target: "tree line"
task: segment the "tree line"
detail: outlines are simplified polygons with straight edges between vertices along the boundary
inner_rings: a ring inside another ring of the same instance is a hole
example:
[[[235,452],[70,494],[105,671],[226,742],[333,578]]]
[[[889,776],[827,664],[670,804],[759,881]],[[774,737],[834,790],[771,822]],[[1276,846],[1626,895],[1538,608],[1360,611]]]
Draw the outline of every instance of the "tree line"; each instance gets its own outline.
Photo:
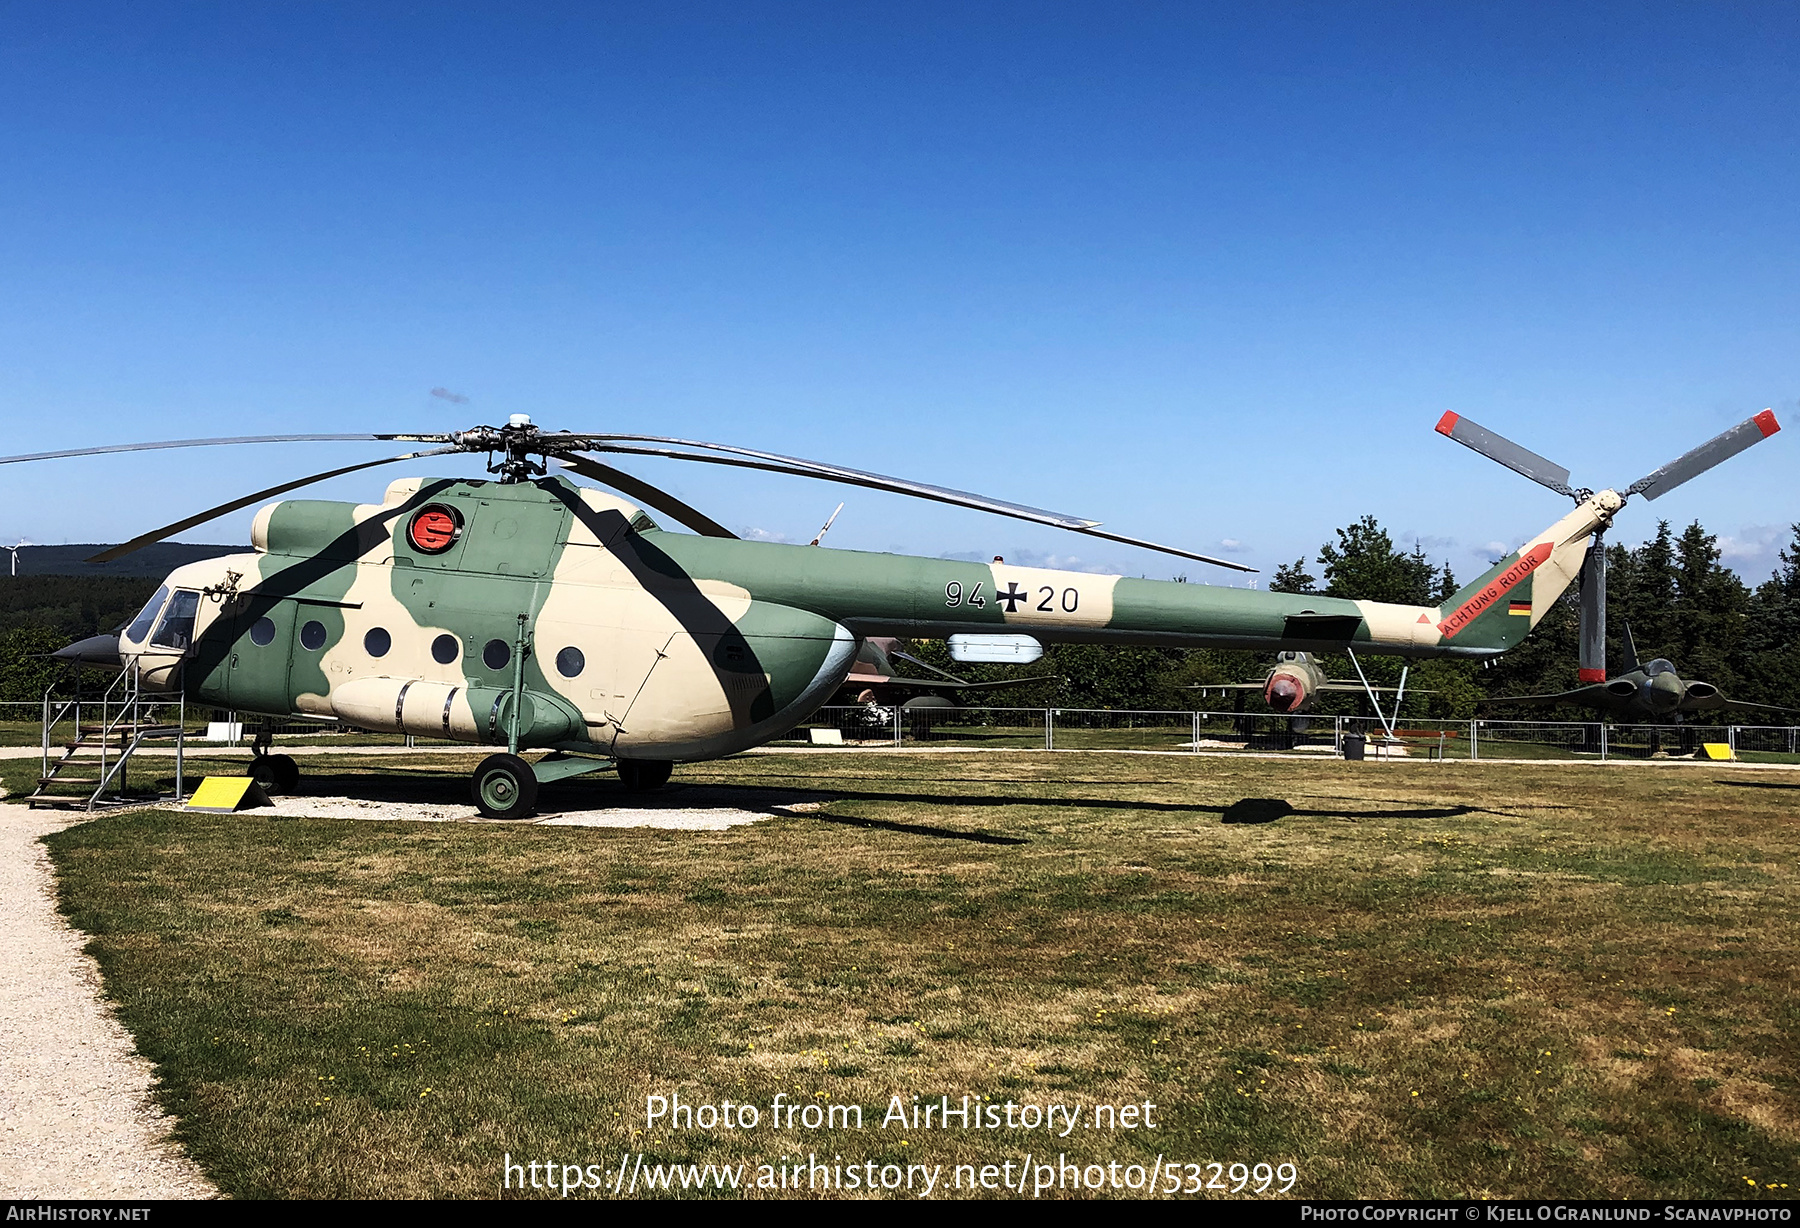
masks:
[[[1627,626],[1641,660],[1666,656],[1686,678],[1713,682],[1731,699],[1800,707],[1800,524],[1771,577],[1752,587],[1722,563],[1717,538],[1695,521],[1678,535],[1663,521],[1652,538],[1637,547],[1609,546],[1608,665],[1613,674],[1628,668]],[[1044,659],[1029,667],[956,665],[941,642],[913,644],[915,655],[972,681],[1049,674],[1050,680],[989,694],[983,699],[1000,706],[1186,710],[1197,706],[1195,686],[1260,679],[1273,661],[1268,653],[1065,644],[1047,646]],[[156,588],[155,579],[85,576],[0,576],[0,700],[37,700],[63,671],[44,655],[84,636],[112,630],[130,618]],[[1488,664],[1442,660],[1417,662],[1409,668],[1406,716],[1469,720],[1485,697],[1559,692],[1577,687],[1578,596],[1573,586],[1522,644]],[[1402,550],[1372,516],[1365,516],[1322,545],[1316,557],[1278,566],[1268,587],[1276,591],[1435,606],[1459,587],[1449,566],[1434,564],[1419,546]],[[1402,669],[1396,658],[1363,658],[1372,682],[1393,685]],[[1356,696],[1326,696],[1319,711],[1357,711]],[[1336,677],[1355,676],[1348,658],[1325,656],[1321,664]],[[1734,719],[1726,712],[1701,717],[1722,722]],[[1592,719],[1585,708],[1560,713]]]
[[[1651,539],[1634,548],[1608,546],[1608,673],[1629,669],[1627,627],[1640,663],[1660,656],[1672,661],[1683,678],[1713,682],[1732,700],[1800,707],[1800,523],[1771,577],[1752,588],[1723,563],[1717,538],[1696,521],[1678,536],[1665,520]],[[972,680],[1045,673],[1057,678],[989,696],[995,705],[1160,709],[1193,709],[1197,685],[1259,680],[1274,661],[1269,653],[1077,645],[1047,645],[1044,659],[1030,667],[957,666],[942,645],[921,644],[917,655]],[[1488,663],[1433,659],[1410,664],[1404,714],[1417,718],[1469,720],[1487,697],[1557,693],[1578,687],[1579,595],[1573,585],[1521,645]],[[1278,566],[1269,590],[1436,607],[1460,587],[1449,564],[1435,565],[1419,546],[1402,550],[1373,516],[1365,516],[1322,545],[1315,557]],[[1403,667],[1398,658],[1359,657],[1373,684],[1394,685]],[[1594,719],[1591,710],[1570,706],[1559,709],[1508,709],[1508,714]],[[1327,695],[1318,712],[1358,712],[1365,701],[1355,695]],[[1348,657],[1324,653],[1320,663],[1334,677],[1355,677]],[[1776,717],[1700,713],[1699,723],[1763,723]],[[1258,697],[1246,709],[1266,711]]]

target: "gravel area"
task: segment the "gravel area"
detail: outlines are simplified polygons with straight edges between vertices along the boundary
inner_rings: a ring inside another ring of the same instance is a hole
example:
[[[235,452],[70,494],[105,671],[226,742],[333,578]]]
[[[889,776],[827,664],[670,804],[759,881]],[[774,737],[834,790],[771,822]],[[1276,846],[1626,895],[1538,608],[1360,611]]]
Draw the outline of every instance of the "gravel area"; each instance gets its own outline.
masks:
[[[0,1197],[31,1199],[162,1199],[219,1197],[217,1191],[167,1137],[171,1122],[150,1101],[154,1079],[149,1063],[136,1054],[131,1037],[102,1003],[99,970],[83,950],[83,939],[66,925],[52,901],[50,863],[39,838],[76,820],[66,814],[0,806],[0,920],[8,939],[0,948],[0,1176]]]
[[[469,802],[399,800],[391,797],[301,796],[275,797],[273,807],[258,807],[248,813],[266,816],[333,818],[391,821],[491,823],[504,826],[539,825],[717,831],[762,821],[783,814],[803,813],[820,808],[825,803],[796,794],[791,798],[778,796],[746,809],[744,790],[672,786],[653,795],[632,795],[632,805],[616,805],[617,793],[604,794],[577,808],[544,810],[529,819],[509,821],[485,820]]]

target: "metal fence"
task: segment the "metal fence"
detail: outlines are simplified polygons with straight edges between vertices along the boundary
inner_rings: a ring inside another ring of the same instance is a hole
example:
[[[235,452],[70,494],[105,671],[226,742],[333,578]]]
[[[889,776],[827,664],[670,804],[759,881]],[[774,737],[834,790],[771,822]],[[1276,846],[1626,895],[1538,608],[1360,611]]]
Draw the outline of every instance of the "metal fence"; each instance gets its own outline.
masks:
[[[1303,755],[1344,755],[1347,739],[1361,738],[1367,756],[1412,758],[1597,760],[1692,754],[1708,741],[1755,754],[1800,755],[1800,727],[1657,725],[1613,725],[1600,722],[1460,721],[1403,720],[1390,729],[1375,717],[1291,717],[1230,712],[991,708],[901,708],[872,705],[824,707],[792,733],[785,742],[869,747],[914,746],[1064,750],[1139,750],[1207,752],[1285,752]]]
[[[1468,721],[1400,720],[1392,736],[1377,717],[1289,716],[1227,712],[1009,708],[904,708],[869,704],[822,708],[780,743],[1013,749],[1285,752],[1301,755],[1343,755],[1346,737],[1359,736],[1371,757],[1597,760],[1695,754],[1703,743],[1723,743],[1748,758],[1800,756],[1800,726],[1623,725],[1598,722]],[[280,737],[360,735],[358,741],[411,744],[399,735],[371,734],[332,721],[294,719],[269,722],[270,731]],[[242,722],[241,740],[247,743],[262,726],[259,717],[189,707],[189,722]],[[0,702],[0,721],[38,724],[41,702]],[[172,717],[178,706],[169,704],[164,713]]]

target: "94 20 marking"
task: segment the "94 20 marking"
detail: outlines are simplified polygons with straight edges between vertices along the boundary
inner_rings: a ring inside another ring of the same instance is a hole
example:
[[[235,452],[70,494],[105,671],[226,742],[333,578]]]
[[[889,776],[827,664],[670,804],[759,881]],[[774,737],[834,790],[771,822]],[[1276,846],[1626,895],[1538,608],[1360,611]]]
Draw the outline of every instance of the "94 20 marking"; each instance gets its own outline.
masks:
[[[1003,604],[1007,613],[1017,613],[1022,605],[1027,612],[1061,613],[1074,614],[1079,610],[1080,592],[1073,586],[1059,590],[1049,585],[1038,586],[1035,593],[1029,588],[1022,588],[1015,582],[1009,582],[1005,591],[996,591],[992,599]],[[983,594],[983,582],[978,582],[965,594],[962,582],[952,580],[945,585],[945,603],[948,608],[964,605],[985,609],[989,598]]]

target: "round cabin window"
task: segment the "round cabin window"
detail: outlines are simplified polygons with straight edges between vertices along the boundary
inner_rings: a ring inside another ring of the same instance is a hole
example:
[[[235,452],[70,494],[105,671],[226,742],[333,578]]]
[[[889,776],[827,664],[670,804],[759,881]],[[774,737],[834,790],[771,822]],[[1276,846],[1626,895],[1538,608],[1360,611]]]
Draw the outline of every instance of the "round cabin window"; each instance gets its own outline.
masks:
[[[556,665],[560,674],[567,678],[577,677],[585,667],[585,659],[583,654],[577,647],[569,646],[559,651],[556,658]]]
[[[498,639],[493,639],[486,644],[483,651],[483,662],[491,670],[498,671],[505,668],[511,659],[511,651],[509,646],[505,641]]]
[[[254,645],[266,646],[272,642],[275,636],[276,628],[275,624],[271,618],[265,616],[258,619],[252,626],[249,633],[249,637]]]
[[[327,635],[325,626],[317,620],[311,620],[304,624],[301,631],[300,638],[303,647],[309,650],[317,650],[323,647],[326,641]]]
[[[450,664],[456,660],[459,650],[459,642],[456,637],[449,634],[440,634],[434,641],[432,647],[432,653],[434,660],[441,664]]]
[[[383,657],[391,650],[391,634],[382,627],[371,628],[365,635],[364,640],[365,650],[370,657],[377,658]]]

